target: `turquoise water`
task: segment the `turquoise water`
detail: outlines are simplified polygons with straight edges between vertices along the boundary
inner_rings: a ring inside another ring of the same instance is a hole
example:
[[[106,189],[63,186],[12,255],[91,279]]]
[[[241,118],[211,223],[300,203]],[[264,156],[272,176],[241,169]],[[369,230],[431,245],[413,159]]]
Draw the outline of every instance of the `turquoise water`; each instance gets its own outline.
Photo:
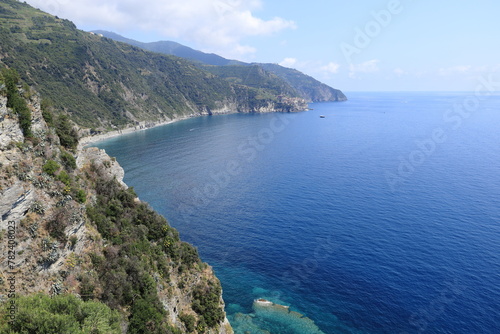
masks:
[[[228,316],[237,333],[399,333],[497,333],[500,325],[500,96],[490,96],[479,99],[468,93],[352,93],[347,102],[311,104],[313,110],[295,114],[239,114],[196,118],[112,139],[97,144],[118,160],[125,170],[125,182],[135,188],[140,197],[165,216],[181,233],[181,237],[197,246],[203,259],[213,266],[222,283]],[[289,309],[255,307],[252,301],[257,298],[268,299]]]

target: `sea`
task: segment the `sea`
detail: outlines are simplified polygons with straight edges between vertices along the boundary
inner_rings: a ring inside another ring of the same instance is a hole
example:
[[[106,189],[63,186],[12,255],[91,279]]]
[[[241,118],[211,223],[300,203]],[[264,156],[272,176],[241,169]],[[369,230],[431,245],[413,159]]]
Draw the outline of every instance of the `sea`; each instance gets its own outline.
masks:
[[[113,138],[94,144],[116,158],[125,171],[125,182],[181,232],[181,238],[196,246],[202,259],[211,265],[221,282],[227,315],[236,333],[306,334],[311,333],[402,334],[425,333],[500,333],[500,95],[485,90],[476,92],[348,92],[348,101],[310,104],[310,110],[297,113],[234,114],[198,117]],[[261,297],[275,304],[266,306],[253,302]]]

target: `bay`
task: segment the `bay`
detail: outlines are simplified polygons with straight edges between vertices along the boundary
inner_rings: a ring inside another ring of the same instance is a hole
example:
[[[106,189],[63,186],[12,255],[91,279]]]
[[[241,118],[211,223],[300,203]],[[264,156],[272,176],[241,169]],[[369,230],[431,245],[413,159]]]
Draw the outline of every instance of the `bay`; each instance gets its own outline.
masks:
[[[240,114],[200,117],[114,138],[95,144],[115,157],[125,170],[125,183],[134,187],[140,198],[148,202],[180,231],[182,238],[198,247],[202,259],[212,265],[222,284],[228,317],[237,333],[267,331],[277,333],[495,333],[500,327],[500,165],[500,96],[494,95],[478,98],[471,92],[443,93],[350,93],[348,102],[311,104],[312,110],[294,114]],[[257,298],[269,299],[303,315],[256,308],[252,302]]]

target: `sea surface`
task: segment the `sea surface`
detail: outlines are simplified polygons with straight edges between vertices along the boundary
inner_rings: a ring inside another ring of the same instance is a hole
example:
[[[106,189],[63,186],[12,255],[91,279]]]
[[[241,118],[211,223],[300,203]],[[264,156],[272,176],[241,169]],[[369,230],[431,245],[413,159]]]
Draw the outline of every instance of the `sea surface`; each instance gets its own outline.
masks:
[[[348,102],[310,104],[313,110],[290,114],[239,114],[199,117],[111,139],[96,144],[118,160],[125,170],[125,183],[134,187],[140,198],[148,202],[179,230],[182,238],[196,246],[203,260],[212,265],[222,284],[227,313],[236,333],[306,334],[311,333],[475,333],[500,333],[500,96],[485,94],[479,97],[472,93],[358,93],[348,94]],[[264,298],[289,308],[257,306],[252,302],[257,298]]]

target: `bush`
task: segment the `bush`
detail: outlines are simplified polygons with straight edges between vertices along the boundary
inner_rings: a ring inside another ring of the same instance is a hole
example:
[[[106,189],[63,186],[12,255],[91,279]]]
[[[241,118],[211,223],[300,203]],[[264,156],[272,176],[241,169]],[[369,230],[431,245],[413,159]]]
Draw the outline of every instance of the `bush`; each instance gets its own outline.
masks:
[[[57,179],[62,182],[67,186],[69,186],[71,183],[71,178],[67,172],[63,170],[58,174]]]
[[[66,241],[65,228],[65,224],[56,220],[52,220],[48,222],[47,223],[47,229],[51,237],[65,243]]]
[[[82,204],[86,202],[86,192],[82,189],[78,189],[75,194],[75,198],[77,201],[78,202]]]
[[[193,310],[203,318],[206,324],[210,327],[214,327],[224,319],[224,312],[220,304],[220,300],[221,290],[220,283],[216,282],[216,283],[210,281],[206,283],[202,283],[195,288],[193,292],[193,299],[192,306]]]
[[[68,116],[64,115],[60,115],[57,120],[56,127],[56,132],[60,140],[62,146],[69,149],[73,150],[77,148],[78,142],[78,136],[76,131],[73,127],[70,121]]]
[[[184,324],[186,328],[186,329],[189,333],[193,332],[196,328],[196,320],[194,316],[192,315],[185,314],[181,314],[179,318]]]
[[[53,102],[49,99],[44,98],[41,102],[42,117],[43,117],[48,126],[53,127],[54,127],[54,123],[55,121],[54,116],[52,111],[53,107]]]
[[[43,171],[49,175],[54,176],[55,176],[56,171],[60,168],[60,166],[56,161],[52,160],[48,160],[44,165],[42,169],[43,169]]]
[[[156,306],[153,300],[148,300],[144,298],[140,298],[135,301],[131,310],[131,314],[128,333],[132,334],[153,333],[163,333],[162,329],[162,325],[164,313],[163,309]]]
[[[89,301],[85,302],[72,295],[59,295],[51,297],[43,294],[39,294],[17,298],[16,303],[18,308],[15,320],[10,326],[5,322],[0,320],[0,333],[32,333],[43,334],[66,333],[82,334],[86,333],[105,334],[120,334],[120,317],[118,312],[112,310],[107,306],[99,302]],[[3,304],[0,310],[0,319],[7,319],[7,305]]]
[[[68,152],[63,150],[60,155],[62,161],[64,166],[69,169],[75,169],[77,168],[76,161],[74,157],[71,153]]]

